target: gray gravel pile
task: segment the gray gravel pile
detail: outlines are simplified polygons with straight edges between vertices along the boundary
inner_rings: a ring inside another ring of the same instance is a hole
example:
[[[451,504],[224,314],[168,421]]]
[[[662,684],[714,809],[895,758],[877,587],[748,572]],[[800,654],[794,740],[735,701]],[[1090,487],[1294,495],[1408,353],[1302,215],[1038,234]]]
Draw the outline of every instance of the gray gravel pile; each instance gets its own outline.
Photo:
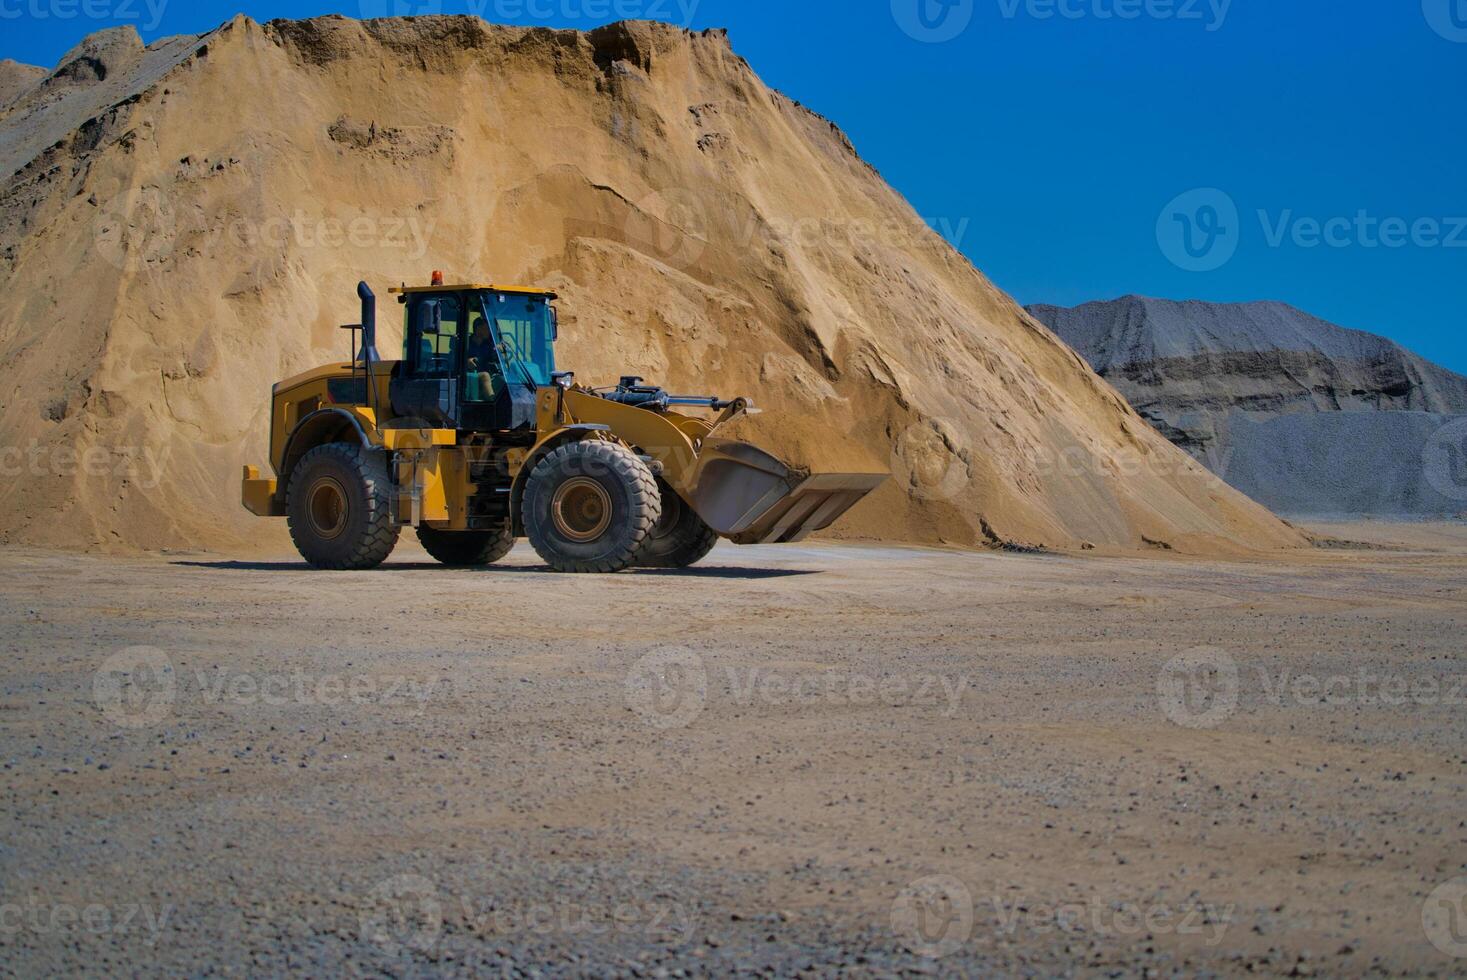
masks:
[[[1467,378],[1433,364],[1385,338],[1337,326],[1282,303],[1217,304],[1127,297],[1070,308],[1031,306],[1028,311],[1073,347],[1157,429],[1237,488],[1279,513],[1307,516],[1441,517],[1467,512],[1467,410]]]
[[[1371,515],[1413,517],[1467,514],[1467,417],[1411,412],[1293,414],[1255,422],[1243,413],[1230,420],[1229,455],[1217,471],[1229,483],[1280,513],[1344,517]]]
[[[130,25],[105,30],[91,35],[62,57],[56,68],[50,72],[13,62],[0,63],[0,120],[5,124],[0,135],[0,178],[9,177],[48,148],[76,139],[84,140],[93,135],[112,110],[135,99],[138,95],[207,44],[207,35],[172,37],[145,47],[135,28]]]

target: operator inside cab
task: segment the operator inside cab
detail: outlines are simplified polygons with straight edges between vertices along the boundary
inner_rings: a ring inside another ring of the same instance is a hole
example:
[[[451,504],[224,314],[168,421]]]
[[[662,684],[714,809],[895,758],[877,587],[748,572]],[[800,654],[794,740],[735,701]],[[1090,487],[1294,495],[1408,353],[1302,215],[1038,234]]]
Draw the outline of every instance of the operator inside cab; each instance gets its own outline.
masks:
[[[471,321],[471,330],[467,348],[467,368],[471,381],[477,379],[479,400],[490,401],[496,400],[502,385],[501,375],[496,368],[497,363],[494,339],[488,321],[481,312],[474,312]]]

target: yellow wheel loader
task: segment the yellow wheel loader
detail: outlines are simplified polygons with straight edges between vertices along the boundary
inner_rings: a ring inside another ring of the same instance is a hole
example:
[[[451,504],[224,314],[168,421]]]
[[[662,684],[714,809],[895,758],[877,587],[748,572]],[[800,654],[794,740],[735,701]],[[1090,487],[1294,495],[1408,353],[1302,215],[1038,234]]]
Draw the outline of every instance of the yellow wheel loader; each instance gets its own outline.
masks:
[[[242,503],[256,516],[285,517],[299,553],[316,568],[350,570],[376,567],[390,555],[404,527],[413,527],[426,551],[448,566],[482,566],[504,557],[523,536],[552,568],[565,572],[615,572],[634,567],[681,568],[702,560],[720,536],[741,544],[796,541],[830,524],[887,478],[885,474],[809,474],[751,445],[718,437],[718,430],[753,409],[748,400],[676,396],[626,376],[615,387],[592,391],[555,366],[558,324],[552,291],[487,284],[445,285],[437,272],[430,286],[393,288],[405,310],[403,358],[382,362],[376,350],[376,298],[366,283],[360,283],[361,323],[351,325],[353,361],[328,365],[281,382],[273,387],[270,444],[273,478],[262,478],[257,467],[245,466]]]

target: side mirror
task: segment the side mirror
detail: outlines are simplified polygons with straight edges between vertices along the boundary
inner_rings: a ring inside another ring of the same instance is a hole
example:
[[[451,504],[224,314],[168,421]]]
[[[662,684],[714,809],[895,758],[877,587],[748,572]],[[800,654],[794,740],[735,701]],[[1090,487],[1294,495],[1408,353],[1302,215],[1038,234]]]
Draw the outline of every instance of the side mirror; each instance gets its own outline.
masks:
[[[558,312],[553,305],[550,308],[552,327],[552,340],[558,340],[559,329],[558,328]]]

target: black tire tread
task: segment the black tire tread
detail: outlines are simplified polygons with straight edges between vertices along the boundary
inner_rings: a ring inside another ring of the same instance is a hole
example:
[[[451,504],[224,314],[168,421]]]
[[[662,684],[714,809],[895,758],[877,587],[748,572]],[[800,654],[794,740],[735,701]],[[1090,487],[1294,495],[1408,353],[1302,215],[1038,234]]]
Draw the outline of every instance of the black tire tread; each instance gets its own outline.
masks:
[[[532,545],[543,560],[557,571],[578,574],[611,574],[633,567],[637,564],[660,517],[661,499],[655,476],[638,455],[619,443],[593,439],[568,443],[547,454],[536,466],[529,477],[524,506],[526,532]],[[537,481],[546,479],[567,459],[580,454],[590,455],[623,479],[632,498],[634,527],[630,546],[594,561],[575,559],[557,552],[543,540],[529,506]]]
[[[679,498],[674,505],[681,509],[679,522],[661,538],[652,533],[636,566],[651,569],[682,569],[696,564],[709,554],[719,539],[719,535]],[[676,491],[659,481],[659,487],[663,500]],[[663,502],[664,513],[668,506]]]
[[[378,453],[370,453],[357,443],[329,443],[312,449],[301,458],[291,473],[287,494],[287,524],[297,548],[310,564],[318,569],[343,571],[366,570],[378,567],[390,556],[398,541],[400,530],[391,520],[392,484],[385,457]],[[296,494],[302,483],[297,477],[309,471],[310,465],[324,458],[334,458],[352,471],[365,490],[368,507],[366,532],[359,537],[347,553],[331,559],[313,558],[307,553],[310,547],[308,539],[303,545],[303,530],[297,526]]]
[[[512,550],[516,542],[513,532],[507,527],[494,531],[441,531],[422,524],[417,530],[418,541],[434,559],[449,567],[480,567],[492,564],[507,556]]]

